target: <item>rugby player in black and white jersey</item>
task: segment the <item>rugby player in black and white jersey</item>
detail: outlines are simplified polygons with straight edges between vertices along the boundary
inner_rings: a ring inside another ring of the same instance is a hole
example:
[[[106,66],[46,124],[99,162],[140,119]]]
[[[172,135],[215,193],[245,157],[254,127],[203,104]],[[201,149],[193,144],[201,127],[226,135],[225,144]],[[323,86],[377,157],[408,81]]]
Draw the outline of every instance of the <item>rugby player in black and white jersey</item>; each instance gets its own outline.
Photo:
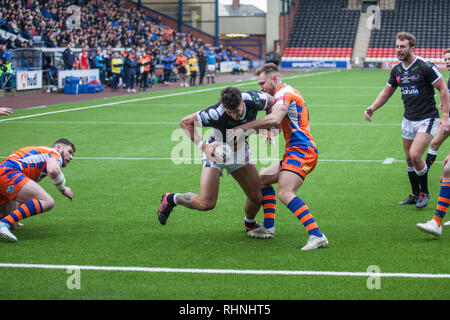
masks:
[[[185,117],[180,121],[180,125],[188,136],[203,152],[203,167],[200,182],[200,194],[190,193],[164,193],[157,213],[160,223],[164,226],[172,210],[177,204],[188,208],[203,211],[212,210],[216,205],[219,189],[220,178],[224,168],[237,181],[247,197],[244,209],[245,213],[244,224],[247,231],[253,230],[259,227],[255,217],[261,206],[262,201],[261,186],[259,175],[256,166],[251,162],[250,151],[246,141],[237,145],[229,143],[234,148],[234,152],[225,161],[215,154],[215,148],[226,141],[226,130],[251,121],[255,120],[258,111],[270,111],[275,102],[274,98],[266,93],[254,91],[240,92],[236,87],[226,87],[221,93],[221,98],[219,103],[208,108],[194,113]],[[203,127],[210,127],[214,128],[212,135],[206,144],[196,131],[196,123]]]
[[[401,62],[392,69],[388,83],[375,100],[372,105],[365,109],[364,116],[370,122],[375,111],[386,103],[398,87],[400,87],[405,109],[402,122],[402,137],[408,175],[413,192],[404,200],[398,203],[400,205],[415,204],[416,208],[423,208],[428,204],[429,194],[427,183],[427,175],[428,169],[423,157],[425,151],[436,132],[440,123],[444,132],[450,131],[449,112],[449,94],[447,86],[441,74],[435,65],[414,54],[416,40],[414,36],[405,32],[401,32],[396,35],[396,49],[397,57]],[[439,120],[439,114],[434,97],[434,88],[439,91],[441,100],[442,118]]]
[[[430,147],[427,154],[426,161],[427,167],[428,165],[429,169],[434,162],[438,154],[439,149],[442,144],[447,138],[450,134],[450,132],[445,132],[442,127],[443,126],[439,126],[438,130],[431,142]],[[444,52],[444,60],[446,64],[447,69],[450,71],[450,48],[447,48]],[[447,85],[450,95],[450,77],[449,77]]]

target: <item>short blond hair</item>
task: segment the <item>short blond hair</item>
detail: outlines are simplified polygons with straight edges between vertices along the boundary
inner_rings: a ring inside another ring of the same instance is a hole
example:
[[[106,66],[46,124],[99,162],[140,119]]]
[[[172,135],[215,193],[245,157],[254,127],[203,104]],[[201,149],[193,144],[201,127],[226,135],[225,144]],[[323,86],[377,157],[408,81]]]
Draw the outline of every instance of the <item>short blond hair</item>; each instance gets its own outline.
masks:
[[[268,74],[279,74],[279,69],[277,65],[273,63],[268,63],[261,66],[254,71],[255,75],[258,76],[263,73]]]
[[[450,48],[448,48],[444,50],[444,55],[450,53]]]

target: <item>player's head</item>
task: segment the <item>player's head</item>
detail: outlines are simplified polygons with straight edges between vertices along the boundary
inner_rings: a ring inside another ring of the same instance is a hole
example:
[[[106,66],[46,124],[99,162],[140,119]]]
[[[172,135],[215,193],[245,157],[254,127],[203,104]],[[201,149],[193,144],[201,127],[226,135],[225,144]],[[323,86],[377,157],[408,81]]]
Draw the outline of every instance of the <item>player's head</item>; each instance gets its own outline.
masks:
[[[235,87],[230,86],[222,90],[221,95],[221,101],[225,109],[226,113],[234,119],[237,120],[242,116],[243,110],[242,96],[240,90]]]
[[[448,48],[444,50],[444,60],[449,71],[450,69],[450,48]]]
[[[257,81],[261,91],[274,95],[278,88],[281,84],[281,79],[279,70],[277,65],[273,63],[268,63],[260,67],[255,70],[255,74],[257,77]]]
[[[60,138],[53,143],[52,147],[61,155],[62,159],[63,162],[62,167],[64,167],[71,161],[76,150],[74,144],[67,139],[63,138]]]
[[[396,36],[396,50],[397,56],[400,61],[410,61],[410,59],[414,57],[414,51],[416,43],[416,39],[412,34],[405,32],[399,32]]]

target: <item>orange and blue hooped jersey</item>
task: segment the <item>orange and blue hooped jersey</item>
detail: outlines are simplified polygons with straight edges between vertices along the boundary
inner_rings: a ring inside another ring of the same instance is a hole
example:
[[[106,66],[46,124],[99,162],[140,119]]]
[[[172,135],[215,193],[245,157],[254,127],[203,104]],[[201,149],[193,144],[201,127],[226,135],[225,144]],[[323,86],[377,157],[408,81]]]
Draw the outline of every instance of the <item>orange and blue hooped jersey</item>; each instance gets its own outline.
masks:
[[[283,132],[286,143],[286,150],[290,147],[295,147],[306,150],[311,146],[317,153],[317,149],[310,131],[309,114],[304,99],[298,91],[292,87],[284,83],[281,86],[275,94],[276,104],[281,104],[287,107],[288,111],[284,118],[281,122],[280,125]]]
[[[54,149],[44,146],[39,146],[35,147],[31,146],[22,148],[14,152],[0,163],[0,169],[6,170],[6,168],[14,169],[23,173],[23,175],[37,182],[47,176],[47,167],[46,162],[49,158],[53,158],[57,160],[60,166],[62,166],[62,159],[60,154]]]

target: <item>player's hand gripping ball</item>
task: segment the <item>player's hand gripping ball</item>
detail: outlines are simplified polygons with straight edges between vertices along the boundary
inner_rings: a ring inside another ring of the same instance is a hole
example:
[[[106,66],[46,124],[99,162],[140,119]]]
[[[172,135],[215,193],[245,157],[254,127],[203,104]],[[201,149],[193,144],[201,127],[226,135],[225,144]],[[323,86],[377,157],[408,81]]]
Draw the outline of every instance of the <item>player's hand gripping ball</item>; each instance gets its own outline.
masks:
[[[216,156],[220,158],[225,162],[230,158],[233,152],[231,147],[229,144],[225,143],[221,143],[216,146],[214,151]]]

